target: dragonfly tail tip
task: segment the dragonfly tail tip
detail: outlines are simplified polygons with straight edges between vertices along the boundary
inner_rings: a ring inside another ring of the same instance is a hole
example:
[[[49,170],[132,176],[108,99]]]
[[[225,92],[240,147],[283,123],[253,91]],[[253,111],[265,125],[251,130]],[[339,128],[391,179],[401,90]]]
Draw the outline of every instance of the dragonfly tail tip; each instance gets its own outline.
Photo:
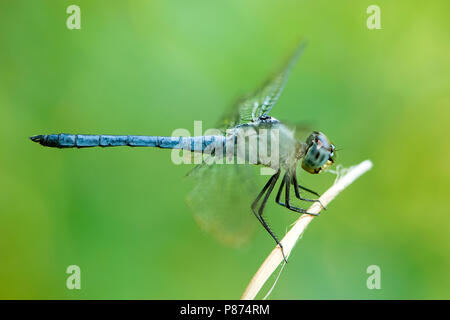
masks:
[[[42,135],[34,135],[36,136],[32,136],[31,135],[30,140],[34,142],[39,143],[42,141],[43,137]]]

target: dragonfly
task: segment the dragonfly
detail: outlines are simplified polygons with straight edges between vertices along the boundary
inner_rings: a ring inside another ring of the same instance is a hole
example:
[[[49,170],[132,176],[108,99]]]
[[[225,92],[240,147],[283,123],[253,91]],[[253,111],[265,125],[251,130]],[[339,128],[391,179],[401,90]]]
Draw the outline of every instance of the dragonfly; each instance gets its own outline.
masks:
[[[237,246],[248,240],[253,228],[248,220],[250,210],[280,248],[287,263],[282,244],[265,219],[264,212],[267,202],[277,183],[281,179],[275,198],[276,203],[296,213],[303,214],[317,215],[293,204],[291,200],[291,188],[298,200],[309,202],[321,202],[317,199],[310,199],[303,196],[302,191],[321,197],[318,193],[298,183],[297,170],[299,166],[310,174],[318,174],[324,171],[335,162],[336,149],[324,133],[318,131],[302,136],[304,132],[302,127],[278,120],[269,114],[281,95],[291,71],[304,51],[304,41],[296,49],[284,65],[258,88],[237,100],[221,119],[219,133],[214,135],[181,137],[169,136],[115,135],[71,134],[63,133],[30,136],[32,141],[46,147],[62,148],[115,147],[119,146],[140,147],[154,147],[187,151],[190,154],[206,153],[208,155],[187,175],[196,182],[186,198],[186,202],[194,213],[194,217],[203,229],[208,231],[221,241]],[[253,178],[256,173],[253,168],[260,166],[271,168],[273,173],[258,194],[254,197],[257,186]],[[270,157],[259,149],[261,141],[278,148]],[[230,158],[249,160],[251,151],[254,151],[253,161],[222,164],[217,159]],[[244,137],[241,141],[257,141],[253,145],[241,147],[239,137]]]

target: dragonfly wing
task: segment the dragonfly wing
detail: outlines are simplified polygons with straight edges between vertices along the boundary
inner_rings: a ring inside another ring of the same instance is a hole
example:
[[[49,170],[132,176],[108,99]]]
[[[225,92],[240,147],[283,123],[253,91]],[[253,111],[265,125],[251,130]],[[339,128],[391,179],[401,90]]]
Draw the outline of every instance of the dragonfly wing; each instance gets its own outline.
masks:
[[[308,137],[313,131],[313,129],[310,123],[304,122],[294,122],[290,120],[280,119],[280,122],[294,132],[294,137],[296,141],[300,141],[305,142]]]
[[[226,115],[220,123],[226,127],[231,127],[243,123],[247,123],[255,120],[262,116],[266,116],[270,111],[280,96],[291,71],[301,55],[306,45],[303,41],[297,48],[290,58],[280,71],[275,74],[264,83],[261,87],[240,99],[234,104],[232,109]]]
[[[223,165],[217,164],[209,165],[204,163],[195,167],[187,176],[195,183],[186,198],[186,202],[200,226],[222,242],[235,246],[241,245],[249,240],[258,224],[257,220],[251,210],[250,206],[256,197],[259,190],[255,178],[260,177],[258,167],[244,164]],[[233,127],[239,124],[251,122],[262,116],[267,115],[280,96],[291,70],[301,55],[305,46],[304,41],[298,47],[282,69],[264,83],[261,87],[247,95],[237,101],[221,120],[219,126],[224,129]]]
[[[198,166],[189,173],[188,177],[195,183],[191,190],[186,197],[186,203],[193,213],[195,220],[201,227],[212,235],[221,242],[231,246],[237,247],[247,242],[252,236],[257,226],[257,220],[251,210],[251,204],[256,197],[258,190],[255,179],[258,175],[258,168],[255,166],[240,164],[203,164]]]

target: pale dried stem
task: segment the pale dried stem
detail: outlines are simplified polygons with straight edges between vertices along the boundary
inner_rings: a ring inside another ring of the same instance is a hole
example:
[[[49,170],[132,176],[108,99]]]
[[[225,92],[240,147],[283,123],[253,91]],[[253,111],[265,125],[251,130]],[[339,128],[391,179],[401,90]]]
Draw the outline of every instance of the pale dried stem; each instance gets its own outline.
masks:
[[[283,256],[280,247],[276,246],[263,263],[253,277],[240,299],[247,300],[254,299],[264,284],[271,275],[283,261]],[[320,198],[321,203],[326,206],[343,190],[359,177],[372,168],[372,163],[370,160],[366,160],[353,167],[322,195]],[[289,256],[298,239],[299,239],[308,225],[314,218],[314,216],[307,214],[303,214],[295,223],[292,228],[288,231],[281,241],[283,246],[285,255]],[[311,213],[318,213],[322,210],[322,206],[316,202],[307,211]]]

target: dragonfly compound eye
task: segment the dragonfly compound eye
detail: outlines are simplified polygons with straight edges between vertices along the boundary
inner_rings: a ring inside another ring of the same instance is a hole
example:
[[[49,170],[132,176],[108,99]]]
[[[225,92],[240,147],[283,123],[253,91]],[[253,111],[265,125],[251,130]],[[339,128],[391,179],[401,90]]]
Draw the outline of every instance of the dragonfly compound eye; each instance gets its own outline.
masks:
[[[314,174],[320,173],[324,169],[325,169],[329,166],[334,162],[333,158],[334,154],[334,146],[330,143],[328,139],[323,133],[319,132],[314,132],[307,138],[307,149],[306,153],[302,162],[302,168],[308,172]]]

